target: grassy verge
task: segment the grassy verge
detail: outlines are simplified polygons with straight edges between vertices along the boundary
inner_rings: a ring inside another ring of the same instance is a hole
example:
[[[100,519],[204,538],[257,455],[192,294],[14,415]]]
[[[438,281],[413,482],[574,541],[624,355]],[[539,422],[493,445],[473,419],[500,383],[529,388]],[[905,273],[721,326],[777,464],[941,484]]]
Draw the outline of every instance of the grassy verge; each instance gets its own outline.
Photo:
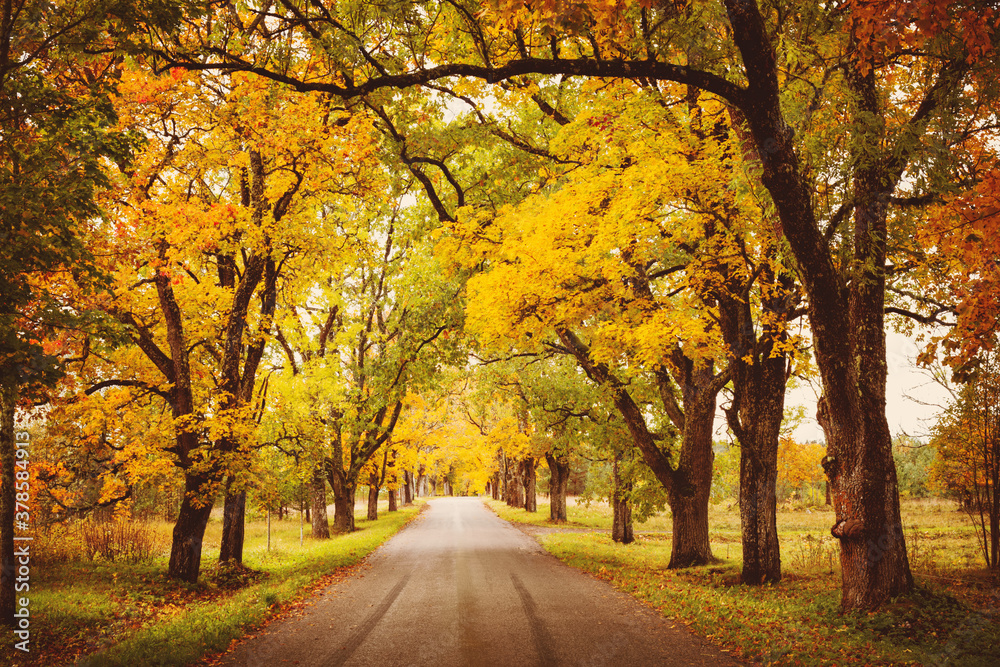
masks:
[[[784,578],[777,586],[751,587],[736,584],[741,565],[737,511],[714,506],[711,516],[714,553],[722,559],[714,565],[682,570],[667,570],[670,554],[669,534],[642,535],[634,545],[619,546],[604,532],[554,532],[538,535],[543,546],[563,561],[599,577],[659,610],[664,616],[687,626],[744,659],[765,664],[812,665],[847,664],[1000,665],[1000,600],[996,580],[974,563],[975,541],[964,519],[951,506],[909,503],[903,506],[907,542],[918,586],[915,592],[872,614],[844,614],[840,612],[840,574],[835,545],[828,531],[833,513],[823,510],[778,513]],[[502,518],[546,526],[547,513],[539,517],[492,502]],[[571,522],[601,529],[603,523],[568,511]],[[649,526],[636,525],[638,533]]]
[[[356,533],[316,541],[307,536],[301,542],[299,521],[273,521],[268,550],[266,522],[247,523],[244,556],[245,569],[220,568],[216,562],[221,525],[211,521],[205,539],[201,581],[191,586],[167,579],[165,554],[144,564],[77,562],[33,567],[31,583],[32,634],[30,654],[25,655],[8,644],[0,648],[0,664],[23,666],[77,664],[95,667],[109,665],[184,665],[205,655],[226,650],[230,643],[310,592],[335,580],[404,526],[422,506],[411,506],[394,513],[382,513],[377,521],[358,520]],[[155,526],[164,542],[169,525]]]

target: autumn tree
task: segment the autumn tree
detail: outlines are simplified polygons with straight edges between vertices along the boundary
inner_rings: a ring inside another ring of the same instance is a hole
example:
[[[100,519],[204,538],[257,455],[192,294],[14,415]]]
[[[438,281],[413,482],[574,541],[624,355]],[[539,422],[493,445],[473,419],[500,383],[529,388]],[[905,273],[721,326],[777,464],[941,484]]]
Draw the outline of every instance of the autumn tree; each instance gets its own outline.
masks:
[[[439,366],[458,351],[454,334],[460,322],[458,289],[440,274],[435,258],[426,250],[422,213],[416,208],[404,209],[400,202],[404,191],[398,191],[391,201],[364,201],[343,225],[341,262],[313,269],[314,282],[300,283],[303,292],[286,295],[280,318],[281,340],[289,368],[299,367],[298,377],[308,398],[291,407],[288,427],[321,448],[325,470],[334,492],[334,528],[341,533],[354,530],[354,494],[373,455],[388,444],[402,412],[406,393],[432,381]],[[313,341],[304,347],[300,341]]]
[[[175,528],[169,572],[174,577],[197,580],[201,550],[201,538],[217,492],[227,489],[221,559],[241,562],[246,479],[240,475],[252,453],[263,397],[257,373],[269,341],[280,281],[293,260],[320,230],[309,224],[320,207],[314,194],[328,184],[340,184],[351,160],[363,160],[350,143],[366,134],[319,98],[289,97],[287,92],[254,78],[189,76],[179,69],[162,78],[150,78],[132,69],[123,78],[120,106],[125,125],[145,129],[149,140],[136,172],[114,201],[116,220],[105,231],[101,246],[117,277],[115,293],[101,301],[102,307],[124,325],[133,344],[95,374],[87,393],[128,386],[144,397],[167,401],[174,419],[174,443],[165,451],[185,474],[185,494]],[[274,131],[278,124],[297,133],[293,145]]]
[[[552,3],[398,4],[386,12],[316,2],[304,7],[290,0],[279,4],[265,28],[258,8],[247,8],[237,21],[227,12],[216,19],[228,27],[179,42],[158,32],[154,46],[162,58],[194,67],[242,68],[277,78],[301,91],[322,90],[348,99],[455,77],[471,77],[493,83],[511,81],[528,74],[671,81],[701,89],[735,108],[760,158],[759,182],[767,191],[803,283],[823,387],[821,415],[830,449],[827,468],[839,518],[834,530],[842,546],[844,609],[871,608],[912,587],[901,528],[885,405],[884,319],[890,213],[947,185],[917,177],[943,146],[955,146],[971,134],[934,142],[942,119],[967,113],[973,128],[989,123],[995,35],[993,7],[987,3],[929,1],[902,5],[881,0],[774,7],[741,0],[675,6],[644,3],[576,3],[568,10]],[[293,77],[212,40],[230,41],[288,28],[337,69],[327,77]],[[822,167],[831,144],[844,148],[832,165]],[[204,52],[205,42],[215,48],[209,61],[186,55]]]
[[[1000,568],[1000,361],[995,350],[980,350],[975,359],[965,365],[964,383],[935,428],[932,442],[938,453],[934,466],[934,474],[939,484],[952,492],[972,519],[986,566],[993,569]]]
[[[94,290],[100,283],[93,258],[81,239],[99,215],[96,195],[110,184],[104,168],[115,163],[127,170],[133,144],[128,135],[117,131],[115,114],[109,96],[114,87],[115,60],[112,55],[127,24],[139,16],[122,3],[84,2],[58,8],[35,0],[15,0],[0,7],[0,227],[0,493],[0,616],[4,624],[12,624],[14,610],[15,412],[22,399],[44,400],[44,388],[51,385],[62,371],[61,362],[71,355],[65,341],[43,344],[59,330],[74,327],[98,331],[69,295],[78,290]],[[167,30],[169,21],[147,16],[148,22]],[[87,43],[93,47],[89,56],[80,49]]]

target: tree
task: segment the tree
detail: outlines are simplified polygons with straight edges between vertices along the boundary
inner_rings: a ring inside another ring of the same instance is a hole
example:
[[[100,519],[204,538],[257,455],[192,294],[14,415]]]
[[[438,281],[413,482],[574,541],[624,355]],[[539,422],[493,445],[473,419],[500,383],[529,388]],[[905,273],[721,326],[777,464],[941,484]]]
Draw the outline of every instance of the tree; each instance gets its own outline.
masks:
[[[158,41],[159,56],[193,67],[242,68],[278,78],[301,91],[322,90],[347,99],[459,76],[501,82],[531,74],[667,80],[702,89],[737,109],[761,161],[760,183],[766,188],[803,283],[823,389],[820,416],[830,446],[826,467],[839,519],[833,530],[841,543],[844,609],[872,608],[913,587],[899,516],[898,496],[885,411],[885,297],[890,209],[934,195],[947,183],[907,179],[935,161],[936,147],[927,139],[945,119],[968,111],[981,122],[991,116],[983,97],[992,95],[995,9],[986,3],[929,1],[904,5],[881,0],[834,5],[806,2],[790,7],[763,6],[746,0],[726,0],[721,8],[705,1],[685,6],[580,2],[568,13],[551,3],[485,3],[474,12],[462,5],[443,3],[433,12],[402,2],[388,13],[285,2],[267,30],[300,29],[305,43],[336,64],[338,73],[325,79],[289,77],[231,51],[214,61],[186,57],[185,50],[202,51],[199,44]],[[249,9],[245,21],[230,21],[217,38],[250,37],[260,24]],[[830,135],[845,150],[836,170],[814,168],[825,161]],[[360,36],[375,30],[383,37],[376,52]],[[957,139],[958,143],[981,133],[978,129]],[[391,25],[408,26],[395,33],[385,29]],[[448,51],[427,51],[445,43]]]
[[[132,13],[114,3],[84,2],[54,10],[49,4],[32,0],[15,0],[0,7],[0,254],[0,562],[0,620],[8,625],[14,624],[15,412],[23,399],[42,400],[43,391],[59,377],[63,349],[42,344],[58,328],[85,326],[79,307],[64,298],[75,288],[94,289],[100,275],[81,238],[100,212],[96,195],[110,184],[103,163],[106,159],[127,169],[133,143],[127,134],[119,133],[109,95],[113,89],[114,59],[108,55],[116,46],[120,14]],[[91,43],[97,56],[87,57],[81,50],[80,43]]]
[[[322,230],[314,222],[318,192],[336,188],[364,157],[365,133],[318,98],[295,96],[258,78],[189,76],[179,69],[157,79],[131,69],[123,74],[119,101],[123,124],[152,132],[135,175],[120,187],[113,224],[105,227],[100,247],[117,279],[114,294],[101,299],[100,305],[121,322],[133,344],[105,368],[96,370],[88,394],[121,385],[168,402],[174,421],[174,442],[165,452],[184,473],[185,492],[174,531],[169,574],[192,582],[199,576],[202,536],[217,493],[225,488],[224,534],[219,559],[241,562],[247,468],[263,403],[263,388],[257,377],[270,336],[280,282],[292,263]],[[277,128],[296,131],[295,143],[287,143]],[[252,114],[255,123],[247,124],[240,114]]]
[[[459,306],[456,286],[441,273],[434,257],[427,251],[421,210],[405,209],[401,203],[407,187],[405,182],[388,202],[381,193],[354,202],[355,209],[331,240],[338,248],[334,257],[304,273],[295,291],[288,292],[279,311],[279,343],[284,347],[296,398],[285,404],[283,421],[290,435],[314,444],[334,493],[334,529],[341,533],[354,530],[354,495],[362,474],[375,454],[389,444],[403,410],[406,393],[432,382],[440,366],[458,353]]]
[[[935,428],[932,442],[938,453],[932,469],[939,484],[948,489],[956,496],[973,521],[986,566],[995,570],[1000,568],[1000,358],[995,350],[980,350],[975,361],[966,366],[966,381]]]
[[[930,479],[930,471],[936,459],[936,448],[931,444],[907,435],[897,435],[893,442],[893,453],[899,481],[901,496],[916,498],[926,497],[931,494]]]

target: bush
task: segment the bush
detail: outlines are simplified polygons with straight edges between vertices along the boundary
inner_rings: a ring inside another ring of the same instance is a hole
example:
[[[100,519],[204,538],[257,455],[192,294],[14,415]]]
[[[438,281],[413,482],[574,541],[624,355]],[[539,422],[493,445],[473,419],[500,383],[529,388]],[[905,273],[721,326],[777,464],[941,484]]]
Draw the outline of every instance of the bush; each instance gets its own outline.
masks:
[[[156,548],[154,535],[145,524],[128,518],[118,517],[105,521],[90,519],[82,523],[80,529],[87,556],[92,560],[98,561],[137,563],[150,561],[155,554]]]
[[[37,564],[59,564],[81,560],[86,552],[78,526],[78,522],[68,521],[64,523],[50,525],[36,532],[32,549],[32,561]]]

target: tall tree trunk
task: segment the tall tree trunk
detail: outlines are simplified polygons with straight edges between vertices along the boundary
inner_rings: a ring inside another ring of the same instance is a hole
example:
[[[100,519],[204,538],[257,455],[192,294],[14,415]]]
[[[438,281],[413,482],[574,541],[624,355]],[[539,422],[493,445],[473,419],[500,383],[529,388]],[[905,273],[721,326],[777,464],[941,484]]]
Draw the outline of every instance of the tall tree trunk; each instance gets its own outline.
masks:
[[[311,498],[312,514],[311,521],[312,537],[319,539],[326,539],[330,537],[329,525],[327,511],[326,481],[324,475],[322,464],[316,464],[313,469],[311,484]]]
[[[414,496],[413,483],[414,485],[413,475],[411,471],[407,470],[404,473],[404,477],[403,494],[404,492],[403,504],[406,505],[412,504]]]
[[[681,455],[676,482],[668,492],[672,518],[672,550],[669,568],[681,568],[705,564],[714,560],[710,546],[708,527],[708,512],[714,453],[712,449],[712,432],[715,413],[713,401],[710,405],[701,404],[688,406],[685,412],[685,426],[682,438]]]
[[[355,531],[355,521],[354,510],[356,490],[356,486],[350,482],[342,471],[329,471],[329,479],[334,495],[334,515],[333,530],[337,533],[349,533]]]
[[[740,504],[743,562],[741,577],[743,583],[753,585],[778,582],[781,577],[780,551],[776,525],[776,483],[777,473],[776,450],[772,461],[769,457],[770,451],[761,451],[766,448],[743,445],[741,449],[740,468]]]
[[[557,455],[546,453],[546,458],[550,472],[550,484],[549,488],[550,502],[550,520],[554,522],[567,522],[567,510],[566,493],[570,472],[568,458],[563,454]]]
[[[748,95],[740,106],[761,158],[761,182],[769,191],[807,294],[815,357],[824,388],[817,415],[827,437],[827,456],[823,459],[837,519],[831,531],[840,542],[842,573],[842,608],[846,610],[874,609],[892,597],[908,592],[913,586],[899,511],[898,487],[886,415],[886,363],[884,322],[888,204],[935,113],[961,85],[964,60],[944,63],[920,108],[898,131],[899,140],[890,139],[873,68],[861,66],[856,52],[845,60],[844,74],[851,93],[852,116],[862,127],[855,127],[851,200],[854,226],[845,236],[845,252],[853,242],[853,256],[839,267],[815,215],[810,180],[801,168],[793,136],[783,116],[777,61],[769,30],[757,4],[726,0],[729,21],[746,67]]]
[[[424,497],[428,495],[427,490],[427,476],[425,472],[425,469],[422,465],[417,472],[416,486],[415,495],[418,497]]]
[[[537,512],[537,499],[536,484],[537,476],[536,472],[537,460],[533,457],[524,457],[521,463],[522,471],[521,477],[524,488],[524,509],[529,512]]]
[[[790,277],[776,275],[770,265],[762,265],[757,277],[761,293],[761,334],[758,338],[751,308],[751,290],[755,287],[740,276],[728,276],[718,295],[720,329],[731,356],[731,371],[734,397],[730,408],[726,409],[727,422],[740,444],[740,504],[743,562],[741,579],[744,584],[755,585],[779,582],[781,577],[780,549],[776,521],[777,456],[787,380],[786,323],[797,300],[795,284]]]
[[[13,627],[15,623],[15,584],[17,564],[15,558],[14,534],[15,522],[15,482],[16,436],[14,427],[16,406],[19,392],[16,375],[12,373],[3,373],[0,377],[0,623]]]
[[[227,479],[224,505],[223,528],[221,540],[219,562],[231,562],[242,565],[242,559],[244,542],[245,524],[246,490],[235,491],[231,488],[233,481],[231,477]]]
[[[173,530],[171,550],[167,573],[170,577],[193,583],[197,581],[200,571],[201,555],[205,529],[213,507],[213,499],[210,491],[216,483],[209,475],[192,473],[188,471],[185,475],[185,491],[176,523]]]
[[[624,479],[621,469],[621,464],[623,457],[623,453],[616,453],[612,466],[613,483],[612,500],[613,521],[612,528],[612,540],[626,545],[634,542],[634,535],[630,497],[632,489],[632,482]]]
[[[399,489],[390,489],[388,493],[388,512],[394,512],[398,511],[398,499]]]
[[[376,473],[370,473],[367,509],[367,519],[371,521],[377,520],[378,516],[379,480],[379,475]]]
[[[524,489],[519,468],[519,463],[509,459],[507,469],[508,474],[507,483],[507,503],[510,507],[519,508],[524,508]]]

